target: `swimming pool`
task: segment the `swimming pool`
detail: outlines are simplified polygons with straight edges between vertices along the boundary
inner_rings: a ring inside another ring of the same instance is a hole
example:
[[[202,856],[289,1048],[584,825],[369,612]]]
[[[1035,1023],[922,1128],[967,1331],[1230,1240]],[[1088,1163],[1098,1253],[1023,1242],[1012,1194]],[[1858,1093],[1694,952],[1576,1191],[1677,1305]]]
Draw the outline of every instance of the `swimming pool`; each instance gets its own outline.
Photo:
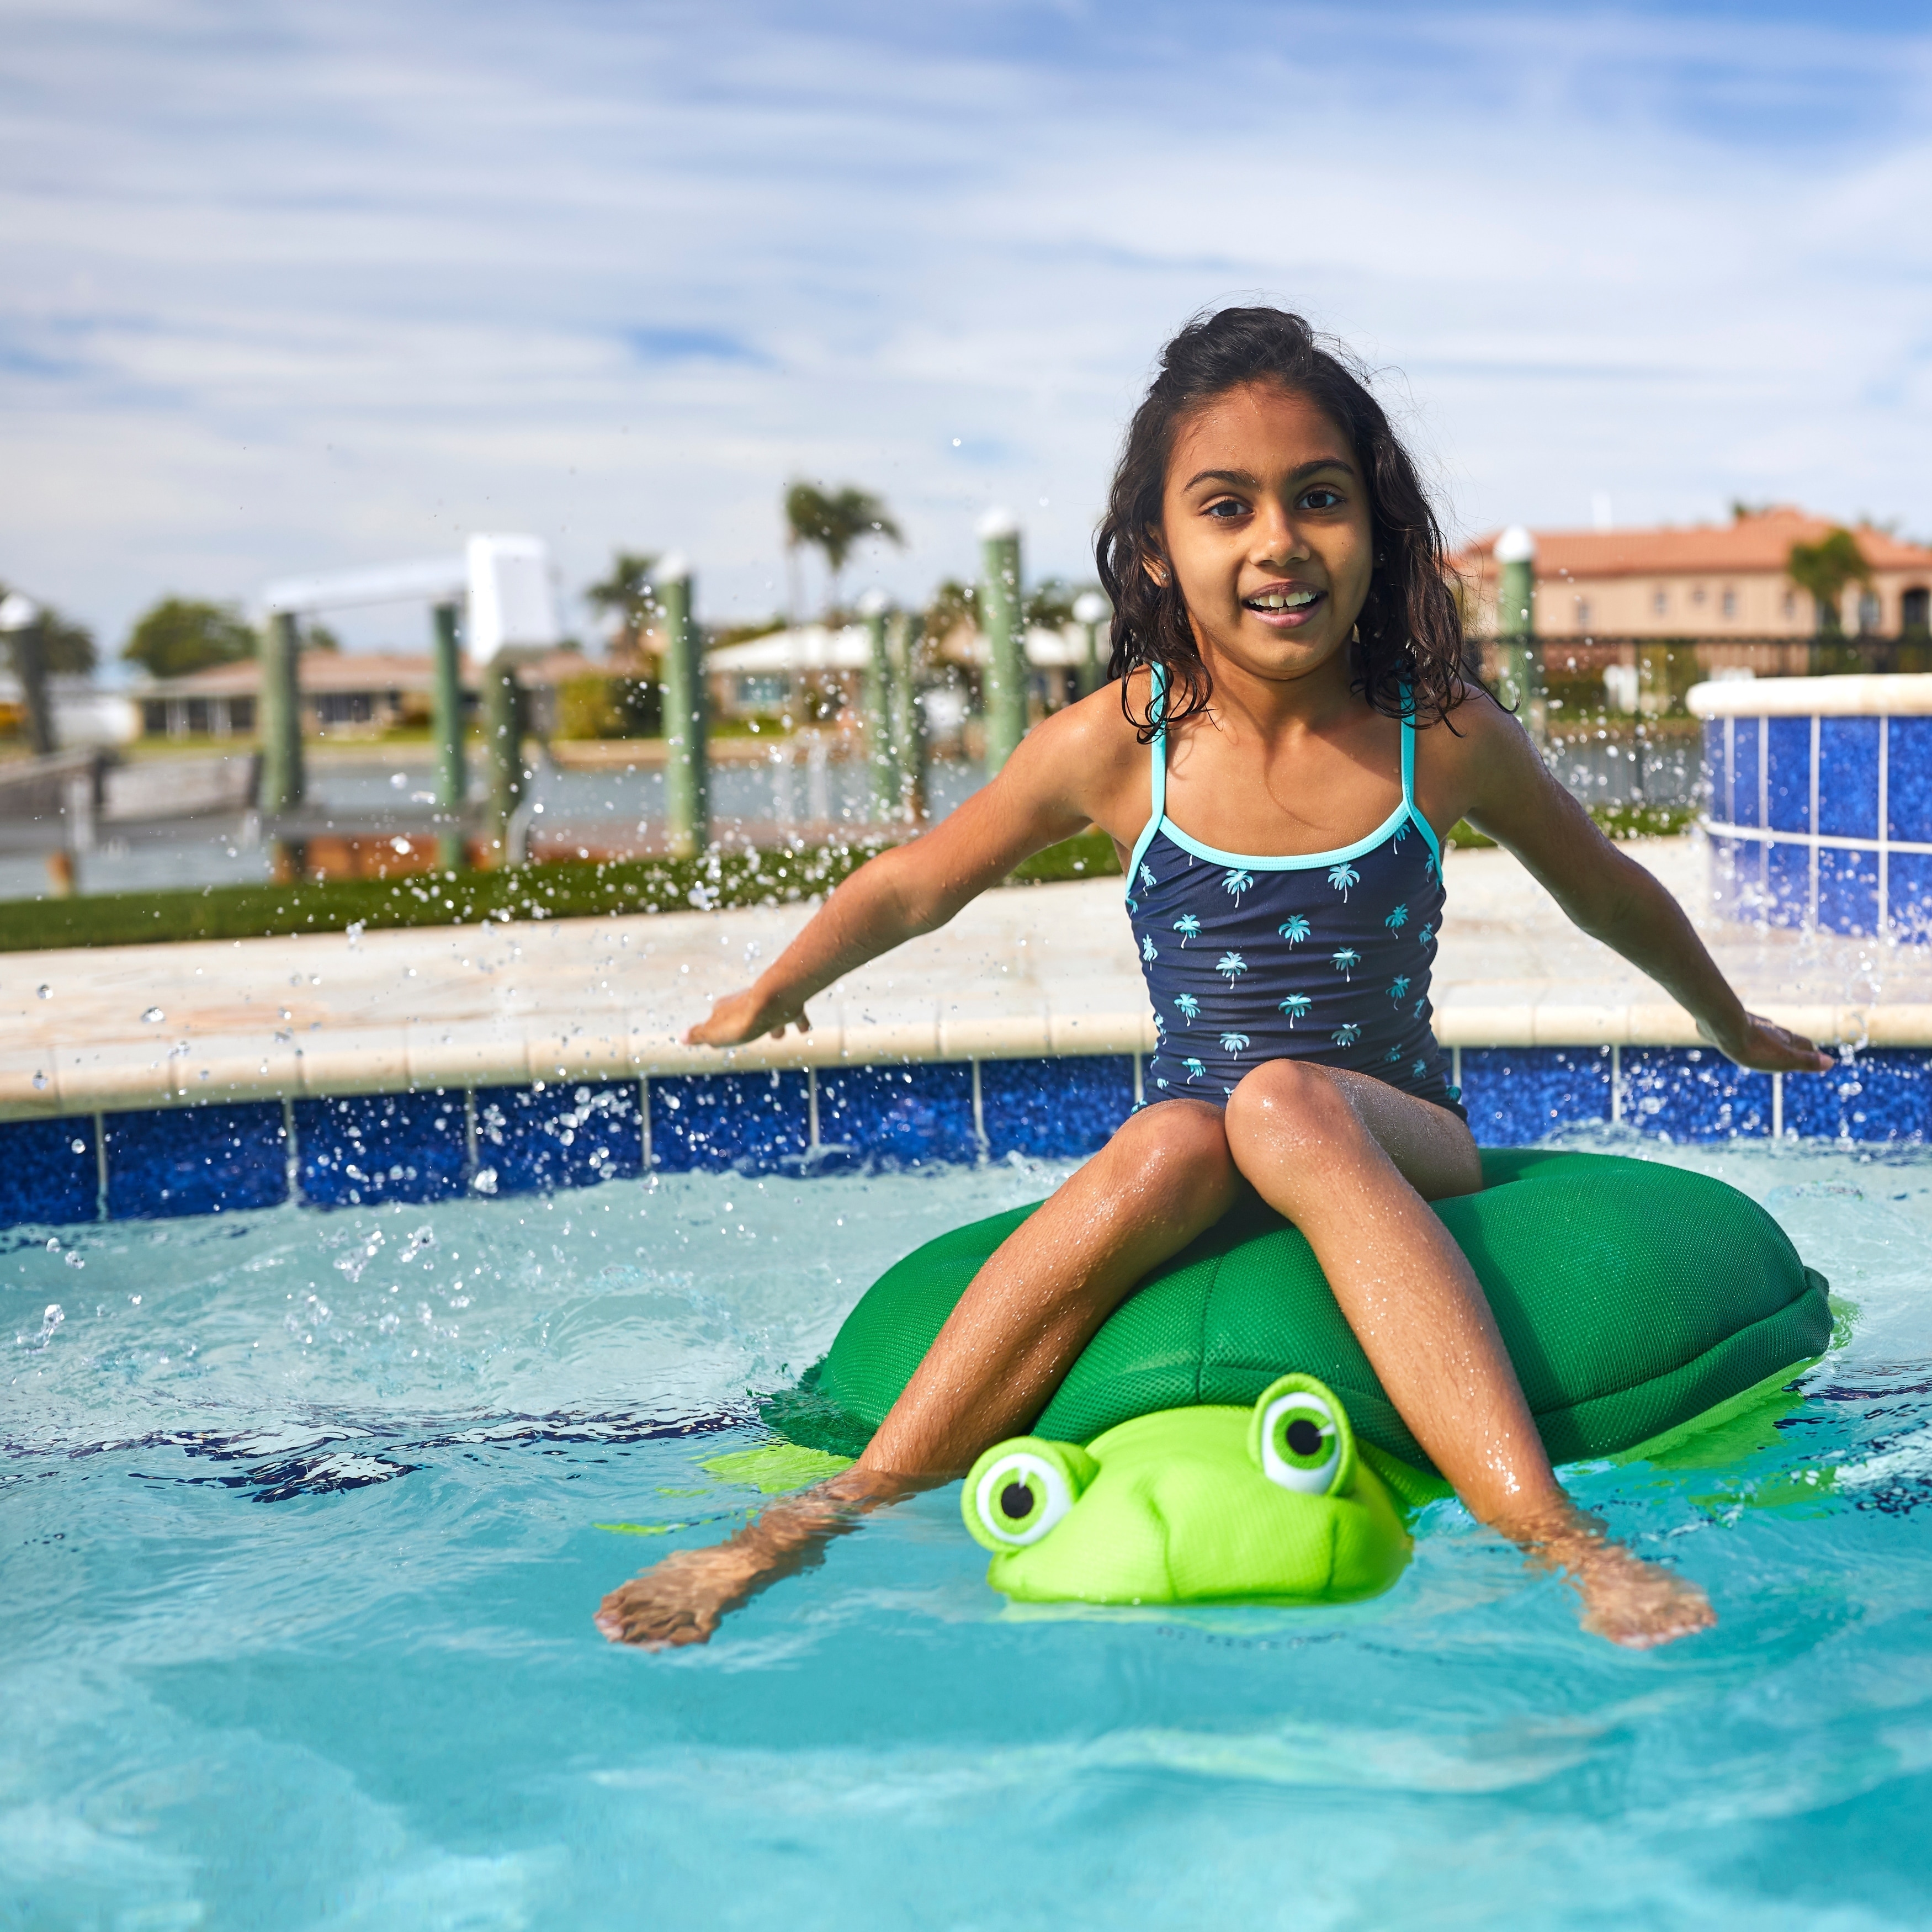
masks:
[[[1580,1141],[1715,1172],[1766,1203],[1858,1316],[1772,1446],[1722,1468],[1573,1471],[1582,1498],[1709,1588],[1724,1621],[1713,1635],[1643,1657],[1580,1636],[1564,1592],[1442,1505],[1391,1594],[1349,1610],[1019,1613],[989,1592],[949,1487],[884,1516],[738,1615],[709,1648],[658,1658],[607,1646],[588,1622],[603,1590],[676,1544],[717,1538],[757,1498],[702,1466],[760,1439],[745,1395],[806,1365],[884,1264],[943,1228],[1044,1192],[1066,1166],[1020,1161],[920,1174],[662,1176],[545,1197],[16,1230],[0,1252],[8,1345],[0,1744],[0,1924],[148,1928],[693,1926],[1730,1926],[1864,1929],[1924,1923],[1932,1894],[1920,1823],[1932,1796],[1932,1559],[1916,1513],[1932,1496],[1931,1155],[1784,1144],[1663,1148],[1611,1128]]]

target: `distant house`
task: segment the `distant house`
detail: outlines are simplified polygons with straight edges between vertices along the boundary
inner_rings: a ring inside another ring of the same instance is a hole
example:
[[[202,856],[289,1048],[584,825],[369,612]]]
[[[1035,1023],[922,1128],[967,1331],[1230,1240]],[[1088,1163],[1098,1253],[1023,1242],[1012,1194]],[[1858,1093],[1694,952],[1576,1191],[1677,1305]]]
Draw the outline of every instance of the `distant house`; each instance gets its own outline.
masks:
[[[1810,638],[1822,628],[1811,598],[1792,584],[1786,569],[1793,543],[1816,543],[1835,526],[1830,520],[1787,506],[1740,513],[1728,524],[1610,531],[1537,530],[1535,630],[1546,638]],[[1846,634],[1894,635],[1927,630],[1932,619],[1932,550],[1862,524],[1852,531],[1872,575],[1869,586],[1848,585],[1839,622]],[[1451,561],[1469,589],[1474,633],[1495,635],[1497,576],[1494,533],[1468,547]]]
[[[308,733],[347,738],[376,736],[397,726],[428,722],[433,701],[432,659],[427,656],[310,650],[300,653],[298,675]],[[261,668],[253,659],[213,667],[182,677],[152,680],[134,688],[130,694],[141,710],[142,736],[151,737],[252,737],[257,728]],[[555,684],[604,668],[574,651],[557,650],[520,668],[519,676],[544,699]],[[475,668],[466,657],[459,667],[466,711],[475,709],[479,687]]]
[[[872,662],[870,633],[862,624],[835,629],[815,624],[770,633],[708,650],[704,659],[715,709],[724,716],[755,716],[800,704],[807,686],[826,697],[836,692],[838,707],[857,706]],[[1076,626],[1062,632],[1034,626],[1026,633],[1026,656],[1035,673],[1069,670],[1084,662],[1085,638]],[[923,646],[930,659],[971,671],[981,670],[990,660],[990,646],[982,634],[963,624],[946,638]]]

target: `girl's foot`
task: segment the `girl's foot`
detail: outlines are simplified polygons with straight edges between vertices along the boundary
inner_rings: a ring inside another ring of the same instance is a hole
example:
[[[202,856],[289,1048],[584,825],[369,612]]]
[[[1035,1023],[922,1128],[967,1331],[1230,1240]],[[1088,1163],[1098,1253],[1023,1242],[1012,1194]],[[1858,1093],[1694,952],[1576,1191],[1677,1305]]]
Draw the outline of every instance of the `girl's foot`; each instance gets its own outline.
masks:
[[[1664,1565],[1646,1561],[1588,1524],[1580,1523],[1534,1542],[1531,1553],[1541,1564],[1569,1571],[1584,1600],[1583,1629],[1624,1647],[1640,1649],[1657,1647],[1715,1625],[1717,1616],[1702,1588]]]

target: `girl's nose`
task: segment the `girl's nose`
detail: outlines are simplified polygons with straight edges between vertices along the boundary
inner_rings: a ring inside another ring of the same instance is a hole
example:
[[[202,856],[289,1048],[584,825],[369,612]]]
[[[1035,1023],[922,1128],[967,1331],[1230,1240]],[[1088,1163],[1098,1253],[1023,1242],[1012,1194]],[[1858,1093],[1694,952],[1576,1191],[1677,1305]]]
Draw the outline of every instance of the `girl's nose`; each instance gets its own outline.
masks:
[[[1257,542],[1254,560],[1262,564],[1280,565],[1306,561],[1312,553],[1292,521],[1278,509],[1257,520],[1254,530]]]

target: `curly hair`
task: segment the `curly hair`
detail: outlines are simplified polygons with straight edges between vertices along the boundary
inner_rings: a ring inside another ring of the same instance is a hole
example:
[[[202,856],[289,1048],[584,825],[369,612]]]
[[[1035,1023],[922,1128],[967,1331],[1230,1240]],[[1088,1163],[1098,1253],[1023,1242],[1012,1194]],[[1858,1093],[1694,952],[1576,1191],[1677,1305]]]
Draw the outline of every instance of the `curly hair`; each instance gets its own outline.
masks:
[[[1348,438],[1367,486],[1376,560],[1352,646],[1352,686],[1378,712],[1430,723],[1444,718],[1467,694],[1462,620],[1450,586],[1442,530],[1409,454],[1367,386],[1366,373],[1340,345],[1324,346],[1300,316],[1271,308],[1245,307],[1196,316],[1164,347],[1156,377],[1127,428],[1094,548],[1099,574],[1113,608],[1108,678],[1120,680],[1122,709],[1142,739],[1208,708],[1213,686],[1178,586],[1164,568],[1158,581],[1148,566],[1165,562],[1157,533],[1171,452],[1185,418],[1203,404],[1244,385],[1271,381],[1312,401]],[[1138,667],[1162,665],[1168,687],[1160,716],[1136,717],[1130,704],[1128,675]]]

